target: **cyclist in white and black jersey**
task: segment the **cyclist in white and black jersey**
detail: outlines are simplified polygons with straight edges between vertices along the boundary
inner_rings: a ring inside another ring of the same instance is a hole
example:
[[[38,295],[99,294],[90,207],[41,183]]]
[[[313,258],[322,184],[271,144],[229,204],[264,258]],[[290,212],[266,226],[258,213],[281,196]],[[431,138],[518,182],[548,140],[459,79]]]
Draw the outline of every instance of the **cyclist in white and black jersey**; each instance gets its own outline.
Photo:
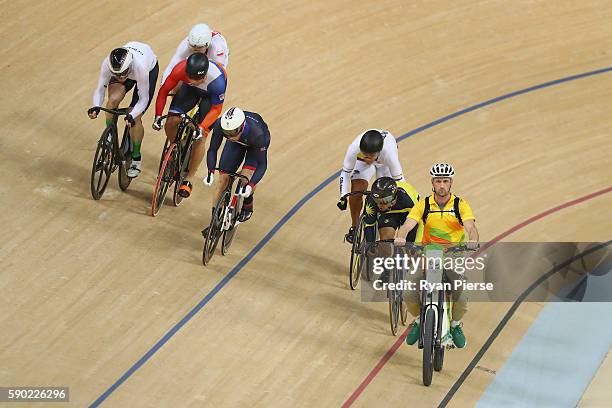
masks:
[[[95,119],[100,112],[100,108],[104,102],[104,89],[108,88],[108,99],[106,107],[110,109],[116,109],[129,91],[135,87],[130,105],[131,111],[125,118],[126,123],[131,127],[130,133],[132,141],[132,164],[126,173],[131,179],[139,175],[141,167],[141,156],[140,151],[144,133],[141,117],[149,106],[154,95],[159,69],[157,57],[149,45],[136,41],[126,43],[123,47],[114,49],[102,62],[97,87],[93,95],[93,106],[88,110],[88,114],[91,119]],[[112,115],[107,114],[107,126],[112,120]]]
[[[355,138],[348,148],[344,159],[343,168],[339,177],[340,191],[340,199],[336,205],[343,211],[347,208],[347,200],[344,196],[350,192],[367,190],[369,182],[375,175],[376,179],[383,177],[391,177],[397,181],[404,181],[402,167],[399,161],[397,144],[393,135],[386,130],[370,129]],[[352,223],[345,237],[347,242],[352,243],[354,233],[363,205],[362,195],[352,195],[348,200],[350,208]]]

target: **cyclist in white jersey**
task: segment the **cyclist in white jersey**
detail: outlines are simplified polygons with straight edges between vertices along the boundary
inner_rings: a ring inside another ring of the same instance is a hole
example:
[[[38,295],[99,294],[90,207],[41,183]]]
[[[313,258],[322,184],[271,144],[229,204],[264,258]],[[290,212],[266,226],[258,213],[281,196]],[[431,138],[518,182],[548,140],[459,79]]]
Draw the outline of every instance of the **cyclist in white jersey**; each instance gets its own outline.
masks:
[[[369,182],[375,175],[376,179],[383,177],[391,177],[397,181],[404,181],[402,167],[399,161],[397,144],[393,135],[385,130],[369,129],[354,139],[347,150],[339,180],[340,188],[340,199],[337,204],[339,210],[345,210],[347,206],[347,199],[343,197],[350,192],[367,190]],[[350,207],[352,223],[345,237],[346,242],[352,243],[354,233],[363,205],[362,195],[349,196],[348,203]]]
[[[108,99],[106,107],[110,109],[116,109],[129,91],[135,87],[130,105],[131,111],[125,118],[127,125],[131,127],[132,157],[132,164],[126,173],[131,179],[139,175],[141,167],[141,156],[140,151],[144,133],[141,117],[149,106],[154,94],[159,71],[159,67],[157,57],[149,45],[135,41],[126,43],[123,47],[114,49],[102,62],[97,87],[93,95],[93,106],[87,111],[91,120],[96,118],[104,101],[104,90],[108,87]],[[107,126],[112,120],[112,115],[106,115]]]
[[[181,61],[185,59],[195,52],[200,52],[206,54],[209,59],[219,63],[226,69],[229,61],[229,49],[226,40],[219,32],[213,31],[205,24],[196,24],[190,31],[189,35],[182,40],[178,46],[173,57],[163,73],[161,83],[169,76],[173,68]]]

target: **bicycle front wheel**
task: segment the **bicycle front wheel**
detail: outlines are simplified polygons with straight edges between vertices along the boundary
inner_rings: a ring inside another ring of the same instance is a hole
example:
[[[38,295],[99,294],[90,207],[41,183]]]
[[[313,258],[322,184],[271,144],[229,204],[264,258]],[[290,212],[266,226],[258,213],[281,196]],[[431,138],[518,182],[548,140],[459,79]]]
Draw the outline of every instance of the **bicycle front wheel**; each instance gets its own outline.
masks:
[[[104,193],[112,173],[113,158],[112,143],[112,128],[107,127],[102,134],[99,140],[94,157],[91,174],[90,184],[92,197],[96,200],[100,199]]]
[[[213,255],[222,233],[223,218],[225,210],[230,201],[231,196],[230,191],[226,189],[221,196],[215,207],[205,239],[202,259],[204,265],[207,265]]]
[[[389,290],[388,300],[389,308],[389,312],[391,331],[395,337],[397,335],[400,317],[401,299],[399,291],[395,290]],[[396,283],[397,282],[395,270],[389,273],[390,282]]]
[[[172,183],[175,169],[175,157],[176,145],[173,143],[169,144],[166,142],[167,147],[163,151],[158,175],[151,206],[151,215],[156,217],[164,203],[167,191],[171,183]]]
[[[368,262],[364,262],[365,255],[362,253],[364,236],[363,231],[363,216],[360,216],[354,235],[351,251],[350,267],[349,272],[349,283],[352,290],[354,290],[358,287],[362,266]]]
[[[422,376],[424,386],[429,386],[432,381],[433,371],[434,337],[435,315],[433,308],[429,307],[425,315],[425,321],[421,322],[423,325],[423,359]]]

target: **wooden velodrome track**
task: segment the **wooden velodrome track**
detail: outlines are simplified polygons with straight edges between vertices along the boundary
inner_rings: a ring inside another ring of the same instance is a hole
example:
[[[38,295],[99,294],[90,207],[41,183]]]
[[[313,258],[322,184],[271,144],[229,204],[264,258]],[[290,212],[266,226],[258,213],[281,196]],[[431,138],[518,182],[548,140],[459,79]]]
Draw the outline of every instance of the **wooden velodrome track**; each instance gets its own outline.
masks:
[[[0,152],[0,220],[5,230],[0,239],[0,312],[0,385],[70,385],[71,405],[143,406],[340,406],[353,395],[355,406],[434,406],[439,404],[509,307],[506,303],[473,304],[464,322],[469,348],[448,353],[445,368],[427,389],[420,382],[421,353],[403,344],[373,376],[371,372],[397,340],[389,334],[386,304],[365,304],[347,286],[348,246],[342,242],[349,216],[336,210],[337,181],[323,186],[294,212],[294,205],[340,168],[345,149],[354,136],[368,127],[388,128],[396,136],[487,100],[547,82],[612,66],[612,3],[605,1],[393,1],[373,2],[335,1],[197,2],[136,1],[123,4],[74,0],[2,2],[2,100]],[[229,256],[216,255],[209,267],[201,266],[201,229],[208,221],[211,191],[199,184],[181,208],[165,207],[155,220],[147,214],[164,137],[150,130],[152,107],[145,114],[144,171],[125,194],[118,190],[115,177],[99,203],[89,197],[89,176],[95,145],[104,123],[86,118],[101,59],[113,48],[133,39],[151,43],[163,69],[191,24],[205,21],[225,35],[231,48],[227,103],[262,113],[272,132],[269,170],[257,190],[253,220],[242,226]],[[455,117],[418,133],[399,144],[406,177],[424,194],[429,190],[427,170],[433,161],[449,160],[457,170],[454,190],[468,199],[475,211],[482,240],[490,240],[536,214],[610,186],[612,73],[601,72],[514,96]],[[503,239],[533,241],[604,241],[610,238],[611,194],[602,194],[524,226]],[[497,371],[543,306],[532,302],[522,306],[479,363]],[[452,406],[473,406],[492,379],[492,374],[474,370],[452,398]],[[593,401],[610,395],[607,378],[593,388]],[[271,230],[275,233],[240,268],[234,268]],[[230,271],[239,272],[222,287],[214,289]],[[289,212],[292,216],[278,228],[272,229]]]

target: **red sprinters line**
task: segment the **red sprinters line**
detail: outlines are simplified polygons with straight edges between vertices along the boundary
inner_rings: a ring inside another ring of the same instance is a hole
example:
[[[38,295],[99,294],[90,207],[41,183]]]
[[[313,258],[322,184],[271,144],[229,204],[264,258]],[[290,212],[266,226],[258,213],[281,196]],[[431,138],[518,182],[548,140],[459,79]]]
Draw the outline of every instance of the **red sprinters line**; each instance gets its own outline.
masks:
[[[491,246],[511,234],[547,216],[564,209],[584,202],[612,191],[612,186],[603,189],[567,202],[552,208],[533,216],[498,235],[486,244],[483,249]],[[355,390],[343,404],[341,408],[348,408],[360,396],[368,385],[376,376],[395,353],[403,342],[408,333],[410,327],[409,325],[393,345],[385,354]]]

